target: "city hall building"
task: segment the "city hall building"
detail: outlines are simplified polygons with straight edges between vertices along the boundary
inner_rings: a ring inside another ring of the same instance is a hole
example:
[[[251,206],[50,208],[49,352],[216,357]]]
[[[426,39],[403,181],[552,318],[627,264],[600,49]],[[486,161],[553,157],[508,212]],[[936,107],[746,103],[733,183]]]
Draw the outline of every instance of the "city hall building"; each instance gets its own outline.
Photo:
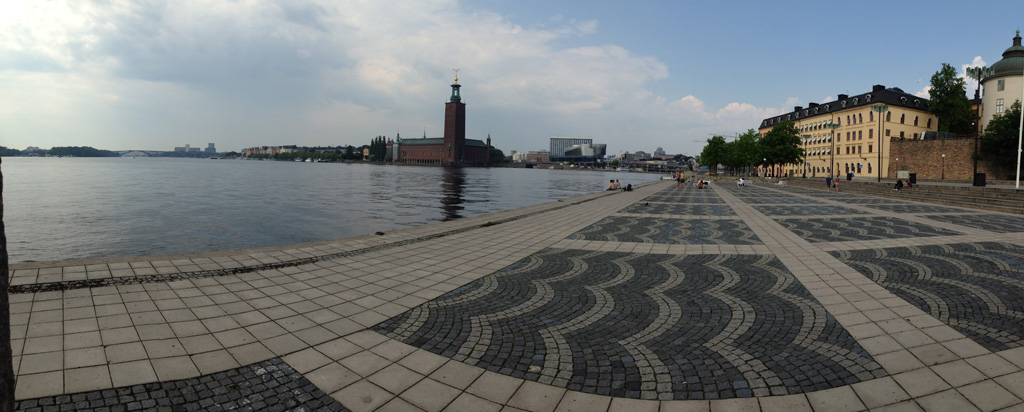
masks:
[[[491,140],[489,135],[486,141],[471,139],[466,139],[466,113],[465,104],[461,102],[460,87],[457,76],[452,85],[452,94],[445,106],[444,136],[439,138],[431,138],[403,139],[398,135],[392,147],[393,162],[397,163],[448,166],[485,165],[490,164],[490,148]]]
[[[758,130],[762,137],[780,122],[788,120],[794,124],[802,138],[802,147],[805,151],[805,162],[801,164],[781,165],[781,172],[785,175],[815,177],[842,176],[850,172],[856,175],[877,176],[881,165],[883,176],[888,175],[890,142],[896,140],[921,140],[925,132],[937,130],[938,121],[935,115],[928,113],[928,100],[905,92],[898,88],[886,88],[882,85],[875,85],[870,92],[853,96],[839,94],[837,100],[822,104],[808,102],[808,107],[796,106],[792,112],[771,117],[763,120]],[[872,106],[884,105],[886,110],[878,113]]]

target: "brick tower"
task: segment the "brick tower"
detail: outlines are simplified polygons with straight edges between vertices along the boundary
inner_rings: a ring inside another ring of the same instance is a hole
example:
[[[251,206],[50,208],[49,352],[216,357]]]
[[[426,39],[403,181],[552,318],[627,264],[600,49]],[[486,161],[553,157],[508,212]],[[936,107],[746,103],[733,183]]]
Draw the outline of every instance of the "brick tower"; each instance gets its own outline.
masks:
[[[465,114],[465,104],[461,102],[460,91],[457,74],[452,85],[452,93],[450,100],[446,103],[445,114],[443,157],[445,163],[457,163],[465,161],[465,143],[466,139],[465,135],[466,131],[465,124],[466,119]]]

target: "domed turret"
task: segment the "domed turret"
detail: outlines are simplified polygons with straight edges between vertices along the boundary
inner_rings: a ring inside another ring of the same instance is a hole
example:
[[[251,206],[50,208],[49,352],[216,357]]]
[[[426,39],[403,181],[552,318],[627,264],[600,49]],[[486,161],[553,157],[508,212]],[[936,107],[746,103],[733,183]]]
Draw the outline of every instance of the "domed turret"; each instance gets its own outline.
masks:
[[[1013,75],[1020,76],[1024,71],[1024,46],[1022,46],[1022,40],[1019,29],[1016,35],[1013,39],[1013,45],[1007,49],[1002,54],[1003,58],[991,66],[991,74],[985,79]]]

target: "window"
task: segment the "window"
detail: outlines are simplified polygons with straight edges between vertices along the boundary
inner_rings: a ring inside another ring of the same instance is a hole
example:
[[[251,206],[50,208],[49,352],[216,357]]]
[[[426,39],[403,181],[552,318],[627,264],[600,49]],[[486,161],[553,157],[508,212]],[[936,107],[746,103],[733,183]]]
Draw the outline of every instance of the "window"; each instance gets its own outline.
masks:
[[[871,111],[873,112],[869,112],[869,121],[874,121],[873,117],[873,113],[875,112]]]
[[[847,132],[846,135],[846,141],[850,141],[851,139],[851,132]]]
[[[839,118],[838,118],[836,122],[837,126],[841,126],[842,124],[841,119],[842,121],[841,117]]]
[[[905,114],[901,114],[900,121],[901,124],[905,124]]]
[[[1005,87],[1005,79],[1001,79],[997,81],[997,91],[1003,91]]]
[[[870,129],[869,132],[869,139],[873,139],[873,129]]]
[[[890,129],[886,129],[885,132],[885,136],[890,136]]]
[[[857,146],[857,152],[859,155],[862,151],[862,146]]]
[[[850,148],[848,145],[846,148],[846,154],[850,154]]]
[[[886,116],[885,121],[887,122],[891,122],[891,113],[893,112],[886,112]]]
[[[918,126],[919,118],[919,116],[915,116],[914,121],[914,126]]]
[[[913,140],[917,140],[918,136],[918,133],[914,133],[913,136]]]
[[[863,118],[862,114],[858,114],[858,123],[863,123]]]
[[[901,140],[904,139],[905,135],[904,133],[906,132],[902,131],[900,133],[900,138]]]
[[[867,151],[870,153],[872,153],[873,149],[873,145],[868,145],[869,150]]]
[[[932,119],[930,117],[927,121],[927,128],[931,128]]]
[[[858,140],[862,140],[863,138],[863,131],[861,130],[862,131],[858,131]]]
[[[1004,99],[1001,98],[996,100],[996,113],[1002,113],[1004,109]]]
[[[850,117],[851,116],[847,115],[847,123],[849,124],[853,124],[850,119]]]

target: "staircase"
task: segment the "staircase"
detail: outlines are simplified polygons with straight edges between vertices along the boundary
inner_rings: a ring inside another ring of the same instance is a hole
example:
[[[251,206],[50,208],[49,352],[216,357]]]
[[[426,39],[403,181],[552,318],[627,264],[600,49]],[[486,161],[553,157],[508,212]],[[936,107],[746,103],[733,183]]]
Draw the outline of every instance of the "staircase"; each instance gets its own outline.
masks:
[[[1013,189],[982,187],[948,186],[932,185],[916,185],[910,189],[905,188],[894,192],[892,183],[884,183],[841,180],[839,186],[841,192],[852,193],[903,200],[915,201],[1016,214],[1024,214],[1024,192]],[[809,179],[792,178],[786,179],[787,185],[821,190],[825,190],[824,179]]]

